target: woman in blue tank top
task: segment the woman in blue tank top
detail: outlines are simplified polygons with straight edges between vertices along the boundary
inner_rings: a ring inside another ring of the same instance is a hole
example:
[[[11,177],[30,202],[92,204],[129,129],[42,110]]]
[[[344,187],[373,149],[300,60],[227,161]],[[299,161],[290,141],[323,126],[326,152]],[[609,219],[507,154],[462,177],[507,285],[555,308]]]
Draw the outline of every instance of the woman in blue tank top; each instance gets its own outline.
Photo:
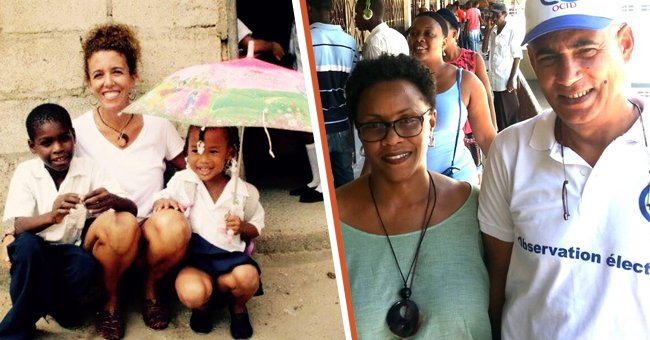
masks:
[[[465,146],[463,141],[464,135],[461,130],[468,118],[474,131],[475,137],[484,154],[487,155],[490,145],[496,134],[496,130],[492,124],[485,90],[479,79],[472,73],[464,71],[444,62],[442,53],[447,34],[447,25],[443,18],[434,12],[424,12],[417,15],[409,31],[407,36],[412,56],[421,61],[429,68],[436,81],[437,96],[436,100],[437,122],[434,132],[435,145],[429,147],[427,154],[427,169],[446,174],[455,179],[478,184],[478,173],[470,152]]]

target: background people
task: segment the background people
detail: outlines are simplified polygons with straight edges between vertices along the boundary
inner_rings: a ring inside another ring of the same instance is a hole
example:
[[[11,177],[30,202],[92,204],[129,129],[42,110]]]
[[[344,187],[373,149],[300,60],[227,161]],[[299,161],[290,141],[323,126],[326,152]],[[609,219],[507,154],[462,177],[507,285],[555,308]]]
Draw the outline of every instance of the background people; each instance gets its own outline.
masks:
[[[250,34],[247,39],[252,38],[257,42],[259,39],[266,47],[261,50],[256,49],[256,58],[261,60],[288,68],[292,68],[295,60],[295,55],[288,53],[290,45],[290,34],[294,20],[294,15],[291,1],[284,0],[271,2],[252,0],[236,0],[236,8],[237,18],[246,25]],[[247,44],[240,44],[240,47],[247,48]]]
[[[363,59],[374,59],[383,54],[389,54],[393,55],[404,54],[408,55],[409,51],[405,37],[398,31],[388,26],[383,20],[384,13],[385,9],[383,0],[357,0],[355,7],[355,16],[354,18],[356,27],[361,31],[369,31],[370,33],[366,38],[361,51]]]
[[[354,178],[352,166],[353,160],[353,138],[345,95],[345,84],[358,59],[355,39],[342,30],[341,26],[331,24],[330,12],[332,8],[331,0],[311,0],[307,3],[310,22],[310,30],[313,47],[317,76],[324,119],[332,173],[334,180],[334,186],[338,187],[349,182]]]
[[[520,45],[521,37],[513,25],[506,19],[508,15],[506,6],[501,3],[492,3],[489,8],[490,16],[487,21],[486,32],[482,48],[483,52],[488,53],[488,73],[494,96],[494,105],[497,119],[498,131],[502,130],[518,121],[519,101],[517,95],[517,73],[522,55],[522,50]]]
[[[279,61],[284,57],[285,51],[282,45],[274,41],[268,41],[261,39],[257,39],[253,38],[253,33],[241,20],[237,19],[237,27],[239,46],[240,52],[240,56],[245,56],[247,53],[248,45],[250,41],[254,41],[254,55],[258,56],[263,53],[271,53],[276,60]]]
[[[457,40],[459,36],[459,29],[460,25],[453,13],[446,9],[439,9],[436,13],[443,17],[448,25],[448,32],[445,47],[443,51],[443,60],[457,67],[462,68],[474,73],[479,79],[485,88],[493,126],[496,130],[497,125],[491,89],[484,60],[480,54],[471,50],[459,47]],[[465,134],[465,144],[470,150],[477,166],[482,163],[482,158],[472,130],[468,120],[462,129]]]
[[[646,245],[650,232],[649,188],[648,117],[644,102],[628,96],[625,70],[636,45],[631,26],[617,20],[615,7],[609,0],[573,1],[570,6],[555,7],[538,1],[528,1],[526,5],[526,42],[530,59],[541,89],[553,109],[501,132],[495,140],[486,164],[480,198],[479,218],[484,237],[491,283],[491,317],[495,331],[501,326],[503,339],[634,339],[647,338],[650,333],[650,288],[648,284],[650,250]]]
[[[481,13],[478,8],[478,1],[470,1],[471,7],[467,8],[465,18],[465,31],[467,32],[468,42],[468,49],[469,49],[475,52],[479,52],[479,48],[478,45],[481,39],[480,24]]]
[[[478,184],[478,173],[470,151],[464,146],[464,134],[461,129],[469,118],[477,142],[486,156],[496,132],[491,121],[485,90],[479,79],[475,75],[444,62],[443,57],[443,52],[447,34],[447,23],[441,16],[433,12],[425,12],[417,16],[408,32],[408,39],[411,50],[411,55],[425,64],[429,69],[436,81],[437,101],[436,99],[437,122],[434,132],[435,147],[429,147],[427,159],[428,169],[451,176],[456,179]]]
[[[435,12],[444,18],[448,25],[448,31],[444,48],[443,59],[444,61],[457,67],[465,69],[475,74],[479,79],[485,88],[493,124],[496,129],[497,126],[492,97],[492,92],[487,73],[487,69],[485,63],[481,54],[465,48],[460,47],[458,43],[458,38],[460,34],[459,29],[461,25],[450,11],[446,9],[441,9]]]

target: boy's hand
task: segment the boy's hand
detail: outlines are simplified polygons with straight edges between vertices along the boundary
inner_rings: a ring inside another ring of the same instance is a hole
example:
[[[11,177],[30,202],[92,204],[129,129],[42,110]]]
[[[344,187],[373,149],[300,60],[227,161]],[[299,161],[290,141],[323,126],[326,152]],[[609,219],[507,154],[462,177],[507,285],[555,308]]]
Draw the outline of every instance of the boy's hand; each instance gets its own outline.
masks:
[[[82,198],[83,203],[90,213],[94,215],[98,215],[114,207],[116,200],[116,196],[107,191],[105,188],[101,187],[90,192],[84,196]]]
[[[9,259],[7,248],[14,240],[16,238],[12,235],[7,235],[3,237],[0,254],[0,266],[1,266],[8,269],[11,267],[10,257]]]
[[[54,219],[53,225],[61,222],[65,216],[69,214],[70,209],[74,208],[77,204],[81,202],[80,196],[75,193],[68,193],[60,195],[56,198],[53,204],[51,213]]]
[[[162,210],[169,209],[173,209],[183,213],[185,212],[185,208],[175,200],[173,199],[158,199],[158,200],[154,202],[153,211],[156,212]]]
[[[226,231],[227,231],[231,230],[234,235],[238,235],[241,231],[241,227],[242,223],[241,219],[237,215],[230,213],[229,213],[226,218]]]

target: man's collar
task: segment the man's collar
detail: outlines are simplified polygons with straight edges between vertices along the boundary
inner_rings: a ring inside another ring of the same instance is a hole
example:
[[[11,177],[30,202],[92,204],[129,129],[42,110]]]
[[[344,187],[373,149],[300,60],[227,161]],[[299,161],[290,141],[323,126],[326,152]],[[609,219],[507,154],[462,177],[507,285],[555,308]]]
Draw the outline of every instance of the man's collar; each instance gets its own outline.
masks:
[[[543,116],[538,119],[533,129],[529,143],[530,147],[536,150],[552,150],[557,143],[554,130],[557,114],[551,109],[541,114]],[[639,143],[644,143],[644,138],[643,129],[641,125],[642,119],[637,119],[631,127],[620,136],[621,140]],[[637,105],[640,109],[643,115],[643,123],[646,130],[646,134],[650,132],[650,118],[644,109],[644,100],[638,98],[632,97],[628,99]],[[646,139],[650,136],[645,136]]]

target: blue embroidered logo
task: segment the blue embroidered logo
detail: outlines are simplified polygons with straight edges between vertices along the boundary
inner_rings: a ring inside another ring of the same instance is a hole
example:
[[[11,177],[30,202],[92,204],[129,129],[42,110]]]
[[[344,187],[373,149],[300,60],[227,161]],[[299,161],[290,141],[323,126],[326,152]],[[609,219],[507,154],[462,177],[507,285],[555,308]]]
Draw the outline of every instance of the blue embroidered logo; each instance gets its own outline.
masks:
[[[541,3],[546,6],[550,6],[555,5],[561,2],[564,2],[571,3],[579,1],[579,0],[541,0]]]
[[[650,189],[650,185],[648,185],[642,190],[639,199],[639,208],[641,212],[641,213],[648,222],[650,222],[650,215],[649,208],[646,204],[646,199],[649,193]]]
[[[548,6],[552,6],[551,9],[554,12],[556,12],[574,8],[576,8],[579,0],[540,0],[541,4],[548,7]]]

